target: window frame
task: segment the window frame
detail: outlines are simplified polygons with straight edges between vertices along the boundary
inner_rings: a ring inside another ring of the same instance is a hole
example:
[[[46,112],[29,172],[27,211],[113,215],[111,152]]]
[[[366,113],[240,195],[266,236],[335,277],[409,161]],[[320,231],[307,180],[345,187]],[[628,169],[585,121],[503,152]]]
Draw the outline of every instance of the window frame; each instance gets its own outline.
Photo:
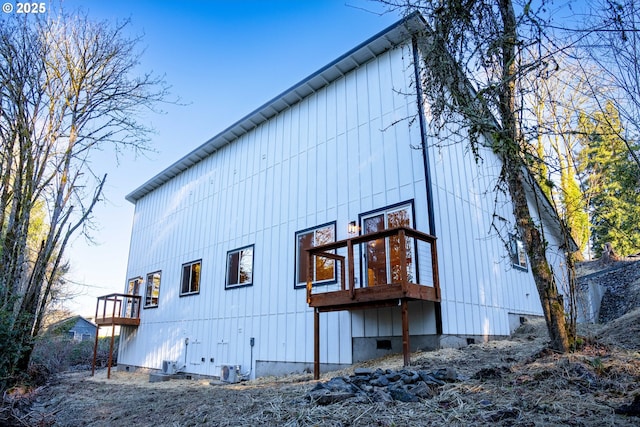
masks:
[[[384,230],[387,230],[388,214],[406,209],[410,216],[410,221],[409,228],[416,229],[416,216],[414,198],[383,207],[375,209],[359,214],[358,221],[361,235],[367,234],[365,231],[365,221],[370,218],[381,215],[383,216],[383,220]],[[364,258],[360,265],[361,286],[372,286],[369,282],[368,275],[366,274],[369,264],[366,254],[367,250],[367,243],[362,243],[361,248]],[[418,241],[413,239],[412,249],[413,253],[413,272],[414,278],[412,283],[420,283],[419,255],[418,252]],[[387,275],[392,275],[390,268],[391,267],[389,245],[389,238],[384,238],[385,252],[385,267],[387,270]]]
[[[517,270],[525,272],[528,272],[528,257],[524,246],[524,242],[515,234],[510,234],[509,247],[510,262],[512,267]],[[522,261],[524,261],[524,266],[522,262]]]
[[[127,284],[126,294],[138,296],[140,292],[141,284],[144,283],[144,278],[141,276],[136,276],[128,279]]]
[[[251,244],[246,246],[227,251],[226,259],[225,280],[225,290],[239,288],[244,287],[253,286],[254,281],[255,253],[255,244]],[[247,249],[251,249],[251,274],[250,281],[245,283],[237,283],[231,284],[230,281],[231,266],[230,260],[232,255],[239,254],[237,262],[238,269],[237,274],[238,282],[240,279],[240,267],[242,258],[241,254],[247,250]]]
[[[143,307],[144,309],[151,308],[157,308],[159,304],[162,270],[151,272],[146,275],[145,287],[144,302]],[[153,288],[149,294],[149,277],[154,275],[158,273],[158,287],[157,291],[158,293],[155,304],[153,302],[149,303],[149,300],[153,301]]]
[[[301,289],[306,288],[306,280],[302,282],[298,280],[300,275],[300,256],[301,254],[299,250],[299,237],[314,232],[314,240],[315,238],[315,231],[332,226],[333,236],[333,242],[336,242],[337,225],[337,221],[332,221],[330,222],[311,227],[295,232],[295,240],[294,245],[295,249],[294,260],[294,289]],[[333,278],[320,281],[314,281],[312,286],[318,286],[329,285],[337,283],[337,278],[335,262],[334,260],[333,269]],[[315,247],[315,239],[314,241],[314,245],[310,247]],[[315,278],[315,270],[314,272],[314,280]]]
[[[202,266],[202,259],[195,260],[182,264],[181,269],[180,291],[179,296],[182,297],[194,295],[199,295],[201,286]],[[189,269],[190,273],[189,282],[190,284],[188,292],[183,292],[184,278],[185,267],[191,267],[197,264],[200,266],[199,268],[197,284],[197,290],[191,290],[191,285],[192,281],[191,274],[192,268]]]

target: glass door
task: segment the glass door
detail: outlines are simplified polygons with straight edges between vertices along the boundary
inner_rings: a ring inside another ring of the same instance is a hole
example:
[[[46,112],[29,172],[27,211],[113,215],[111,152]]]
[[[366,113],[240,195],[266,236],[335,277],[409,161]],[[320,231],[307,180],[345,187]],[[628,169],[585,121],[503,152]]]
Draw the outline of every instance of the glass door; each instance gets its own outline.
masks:
[[[132,298],[126,298],[126,304],[124,316],[128,318],[137,317],[138,311],[139,309],[137,300]],[[131,279],[128,281],[127,292],[128,295],[139,295],[140,290],[140,286],[142,282],[142,276],[137,278]]]
[[[366,286],[374,286],[385,284],[398,283],[401,278],[401,257],[406,253],[407,278],[409,282],[415,282],[415,246],[412,238],[405,238],[406,250],[402,252],[398,235],[367,242],[365,250]],[[411,205],[405,205],[374,213],[363,217],[362,221],[364,234],[402,226],[413,227],[413,219]]]

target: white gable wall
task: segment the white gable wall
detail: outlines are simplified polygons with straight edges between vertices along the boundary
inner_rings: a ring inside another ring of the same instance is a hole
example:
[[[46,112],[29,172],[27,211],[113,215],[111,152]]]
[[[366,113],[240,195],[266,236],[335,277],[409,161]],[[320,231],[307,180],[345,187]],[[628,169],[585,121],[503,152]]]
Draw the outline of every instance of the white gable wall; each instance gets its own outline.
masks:
[[[346,239],[348,222],[358,220],[360,214],[404,202],[412,202],[416,229],[429,233],[424,168],[417,115],[411,48],[402,46],[385,53],[350,72],[258,126],[137,200],[127,275],[129,279],[162,270],[159,307],[141,310],[141,324],[136,330],[123,328],[119,359],[120,364],[160,368],[164,359],[186,364],[186,372],[217,376],[221,363],[241,364],[245,373],[261,362],[311,364],[313,360],[313,311],[307,306],[305,289],[294,289],[296,232],[335,221],[337,239]],[[505,196],[494,192],[500,169],[496,156],[484,150],[477,165],[464,140],[458,135],[459,144],[448,138],[427,141],[438,251],[443,335],[488,337],[509,335],[509,314],[542,314],[531,272],[514,269],[504,245],[491,225],[493,220],[504,236],[513,228],[512,206]],[[321,314],[321,364],[351,364],[354,357],[354,343],[381,337],[397,337],[402,334],[398,308]],[[254,244],[253,286],[225,290],[226,252]],[[409,306],[411,335],[431,336],[437,333],[434,303],[416,302]],[[202,259],[201,286],[198,295],[179,297],[182,264]],[[555,236],[547,235],[554,271],[560,271],[563,258]],[[256,339],[252,350],[250,338]]]
[[[307,307],[305,289],[294,289],[295,235],[297,231],[336,220],[336,239],[347,238],[347,223],[358,218],[358,214],[408,200],[415,204],[417,229],[428,230],[425,185],[421,151],[411,148],[420,145],[419,129],[409,118],[415,116],[415,96],[410,85],[413,73],[410,48],[397,48],[356,69],[224,147],[139,200],[136,205],[128,269],[128,279],[162,269],[159,307],[142,310],[140,327],[123,335],[119,361],[123,364],[159,368],[164,360],[186,361],[188,372],[217,375],[221,363],[241,364],[247,371],[251,361],[250,338],[254,336],[253,361],[313,362],[313,311]],[[321,315],[321,363],[351,364],[351,316],[347,311]],[[254,244],[254,286],[225,290],[226,255],[229,250]],[[181,264],[202,258],[201,289],[198,295],[179,297]]]

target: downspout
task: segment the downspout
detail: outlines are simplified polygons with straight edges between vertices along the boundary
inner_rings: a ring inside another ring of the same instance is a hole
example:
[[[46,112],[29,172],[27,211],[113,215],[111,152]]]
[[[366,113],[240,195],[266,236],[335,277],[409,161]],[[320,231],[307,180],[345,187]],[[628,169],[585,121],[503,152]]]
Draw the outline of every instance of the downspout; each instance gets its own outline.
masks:
[[[424,170],[429,226],[428,231],[430,235],[436,236],[436,232],[434,212],[433,197],[431,182],[431,171],[427,149],[428,149],[426,127],[427,129],[424,107],[424,97],[421,80],[420,71],[420,55],[418,45],[417,36],[412,36],[413,61],[417,100],[418,115],[420,128],[421,142]],[[441,336],[443,331],[442,324],[442,314],[440,302],[434,302],[435,315],[436,319],[436,333]]]
[[[429,157],[427,151],[427,139],[424,107],[423,102],[423,94],[420,75],[420,56],[416,37],[414,36],[412,40],[414,69],[416,88],[418,114],[419,120],[421,139],[421,144],[425,176],[425,181],[428,212],[429,228],[429,234],[435,236],[436,234],[431,183],[431,179]]]

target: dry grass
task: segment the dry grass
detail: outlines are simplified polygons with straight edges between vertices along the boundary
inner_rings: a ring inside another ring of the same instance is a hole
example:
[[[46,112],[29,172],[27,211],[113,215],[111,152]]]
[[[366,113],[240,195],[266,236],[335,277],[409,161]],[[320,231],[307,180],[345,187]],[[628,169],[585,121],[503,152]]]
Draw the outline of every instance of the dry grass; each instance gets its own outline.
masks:
[[[315,384],[310,375],[294,375],[278,378],[264,378],[235,385],[211,385],[209,380],[173,380],[168,382],[148,383],[148,374],[116,372],[109,381],[102,370],[94,378],[85,373],[71,373],[58,376],[54,383],[40,392],[23,418],[26,425],[87,426],[106,426],[132,424],[144,426],[384,426],[473,425],[524,426],[569,425],[576,426],[639,425],[640,418],[617,415],[613,410],[622,404],[631,402],[640,391],[639,310],[604,327],[584,330],[585,346],[578,352],[562,355],[546,351],[546,330],[543,323],[525,324],[512,339],[472,345],[465,348],[415,353],[412,357],[414,367],[431,370],[447,367],[454,368],[462,380],[442,386],[433,398],[414,403],[358,403],[347,401],[325,406],[312,404],[304,396]],[[398,369],[402,366],[402,356],[398,355],[366,363],[360,366]],[[340,375],[350,375],[352,368],[324,374],[321,382]],[[622,346],[613,345],[618,339]]]

